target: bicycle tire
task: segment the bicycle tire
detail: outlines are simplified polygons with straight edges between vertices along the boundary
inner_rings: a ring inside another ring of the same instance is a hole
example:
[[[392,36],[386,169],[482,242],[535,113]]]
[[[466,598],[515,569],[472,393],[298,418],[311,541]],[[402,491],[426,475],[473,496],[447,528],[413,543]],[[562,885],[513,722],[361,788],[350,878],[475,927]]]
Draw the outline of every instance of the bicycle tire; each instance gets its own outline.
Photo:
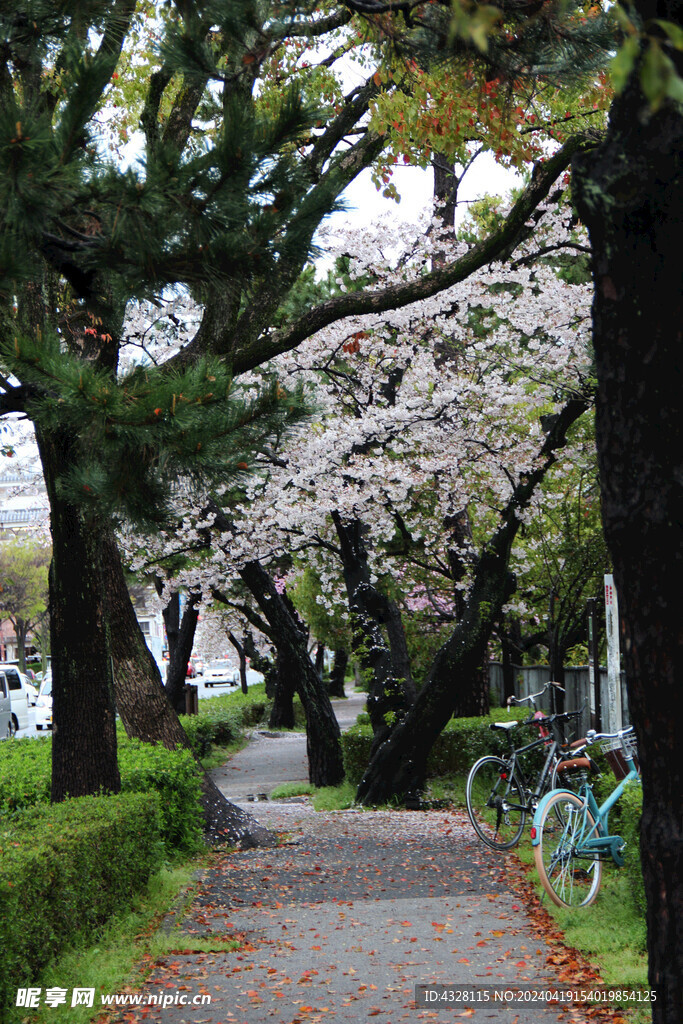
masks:
[[[595,830],[595,819],[580,797],[568,791],[557,791],[548,797],[539,822],[535,827],[536,833],[533,850],[536,868],[543,888],[555,904],[562,907],[577,908],[589,906],[595,899],[600,888],[602,871],[602,862],[598,856],[579,856],[577,850],[582,840]],[[561,800],[565,805],[559,822],[554,805]]]
[[[479,838],[490,848],[499,852],[510,850],[517,845],[522,835],[526,818],[526,802],[523,790],[516,776],[510,774],[509,763],[494,755],[488,755],[476,761],[469,773],[466,785],[466,803],[468,816]]]

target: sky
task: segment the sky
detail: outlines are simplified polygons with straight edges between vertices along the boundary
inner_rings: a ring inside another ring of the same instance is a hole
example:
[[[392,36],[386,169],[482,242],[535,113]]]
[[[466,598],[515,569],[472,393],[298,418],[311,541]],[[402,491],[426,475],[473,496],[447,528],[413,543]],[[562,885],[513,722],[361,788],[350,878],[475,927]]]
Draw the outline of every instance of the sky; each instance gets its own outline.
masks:
[[[400,203],[384,198],[371,181],[369,170],[363,172],[343,194],[348,208],[344,213],[336,215],[349,224],[361,226],[387,212],[398,220],[408,223],[416,223],[419,215],[432,198],[433,174],[431,170],[397,165],[394,170],[393,180],[401,197]],[[486,194],[506,194],[520,179],[517,175],[497,163],[492,155],[482,154],[474,163],[465,177],[459,193],[461,216],[466,212],[466,204]]]

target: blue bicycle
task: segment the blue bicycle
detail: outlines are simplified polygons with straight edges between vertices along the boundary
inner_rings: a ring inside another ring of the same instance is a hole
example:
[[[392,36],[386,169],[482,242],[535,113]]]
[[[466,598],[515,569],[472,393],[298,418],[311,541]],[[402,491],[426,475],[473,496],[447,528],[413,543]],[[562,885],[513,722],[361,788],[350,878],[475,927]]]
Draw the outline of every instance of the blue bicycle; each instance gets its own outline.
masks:
[[[619,782],[599,808],[589,783],[583,783],[578,794],[564,789],[557,789],[547,794],[538,805],[531,830],[531,838],[536,866],[542,886],[556,905],[575,908],[588,906],[595,900],[601,884],[603,862],[610,859],[618,866],[623,866],[624,839],[609,830],[608,815],[622,795],[627,785],[640,780],[636,760],[634,729],[630,727],[611,734],[588,731],[586,744],[605,741],[603,748],[612,755],[611,764]]]

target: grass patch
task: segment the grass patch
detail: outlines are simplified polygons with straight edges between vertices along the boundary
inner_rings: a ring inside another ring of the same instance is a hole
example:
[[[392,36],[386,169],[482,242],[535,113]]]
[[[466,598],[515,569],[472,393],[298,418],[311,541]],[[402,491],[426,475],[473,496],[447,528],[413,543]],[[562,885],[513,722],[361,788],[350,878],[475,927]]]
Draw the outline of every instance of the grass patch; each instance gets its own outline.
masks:
[[[9,1006],[6,1024],[88,1024],[95,1019],[104,1021],[111,1019],[100,1003],[101,995],[120,993],[134,990],[144,982],[151,966],[156,959],[176,949],[206,951],[237,949],[240,943],[233,940],[223,941],[214,937],[202,938],[181,933],[180,928],[160,929],[159,925],[170,909],[178,906],[179,895],[189,888],[185,902],[191,898],[195,872],[210,862],[211,853],[174,867],[164,869],[151,878],[145,891],[138,895],[128,910],[113,918],[87,940],[87,945],[74,945],[48,965],[35,981],[35,986],[44,989],[56,987],[67,990],[67,1004],[54,1007],[43,1005],[34,1010]],[[71,991],[75,987],[96,989],[93,1008],[82,1006],[70,1007]],[[120,1008],[111,1011],[112,1015],[122,1013]]]
[[[248,738],[242,735],[229,744],[218,746],[212,745],[208,754],[200,759],[200,763],[207,772],[221,766],[241,750],[248,744]]]
[[[307,796],[311,795],[315,792],[315,788],[311,783],[301,782],[289,782],[276,787],[270,794],[270,799],[274,800],[291,798],[298,796]]]
[[[315,789],[312,800],[315,811],[345,810],[355,805],[356,787],[346,780],[341,785],[334,787],[323,787]]]

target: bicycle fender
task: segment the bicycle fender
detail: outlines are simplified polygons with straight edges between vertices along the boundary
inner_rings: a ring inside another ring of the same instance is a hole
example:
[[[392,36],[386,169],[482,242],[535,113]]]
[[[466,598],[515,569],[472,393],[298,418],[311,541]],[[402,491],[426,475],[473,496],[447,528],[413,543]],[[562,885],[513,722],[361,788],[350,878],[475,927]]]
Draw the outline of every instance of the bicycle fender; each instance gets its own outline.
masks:
[[[536,809],[533,820],[531,830],[531,840],[532,846],[538,846],[540,842],[540,827],[541,819],[547,804],[550,798],[559,792],[564,793],[570,796],[577,796],[572,791],[564,789],[555,789],[546,794],[540,801]]]

